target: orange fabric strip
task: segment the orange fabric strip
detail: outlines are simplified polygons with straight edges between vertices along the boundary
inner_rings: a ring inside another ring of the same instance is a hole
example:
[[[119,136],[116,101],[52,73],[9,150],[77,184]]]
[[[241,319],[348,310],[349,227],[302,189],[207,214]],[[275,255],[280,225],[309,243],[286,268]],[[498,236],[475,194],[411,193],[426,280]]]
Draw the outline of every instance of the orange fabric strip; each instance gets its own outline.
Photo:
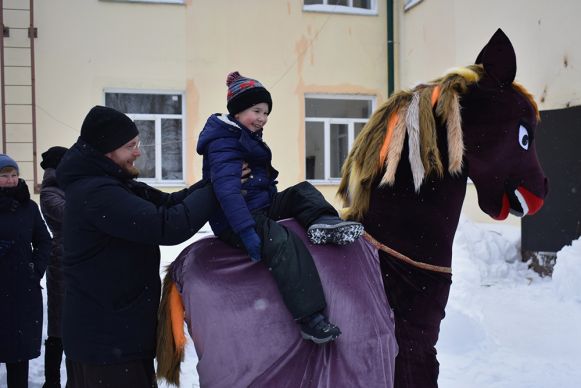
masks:
[[[175,284],[176,283],[172,283],[169,297],[171,322],[172,332],[175,344],[178,350],[183,349],[186,343],[186,339],[184,331],[185,310],[184,307],[183,302]]]
[[[388,148],[392,138],[394,128],[398,120],[398,116],[397,113],[393,113],[389,118],[387,124],[386,133],[383,144],[381,148],[379,158],[379,163],[381,169],[384,164],[387,157],[388,152]]]
[[[439,98],[441,93],[441,89],[440,85],[436,85],[433,89],[432,91],[431,100],[432,107],[434,107],[436,104]]]

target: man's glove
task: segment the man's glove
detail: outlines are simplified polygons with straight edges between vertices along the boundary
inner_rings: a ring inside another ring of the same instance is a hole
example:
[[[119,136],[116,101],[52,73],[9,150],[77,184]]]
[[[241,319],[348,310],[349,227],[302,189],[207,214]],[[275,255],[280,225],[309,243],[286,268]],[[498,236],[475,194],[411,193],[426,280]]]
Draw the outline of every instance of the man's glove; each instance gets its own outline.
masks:
[[[243,230],[238,234],[243,243],[250,257],[254,261],[261,261],[261,240],[253,227],[250,227]]]

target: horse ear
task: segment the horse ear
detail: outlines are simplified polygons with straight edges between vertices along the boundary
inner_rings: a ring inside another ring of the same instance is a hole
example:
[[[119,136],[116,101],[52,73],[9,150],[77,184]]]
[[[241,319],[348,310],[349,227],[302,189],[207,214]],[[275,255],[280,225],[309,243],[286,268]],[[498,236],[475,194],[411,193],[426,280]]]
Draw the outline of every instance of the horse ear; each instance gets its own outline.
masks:
[[[487,74],[499,83],[500,87],[511,84],[514,81],[516,73],[516,55],[513,47],[509,39],[503,31],[499,28],[480,52],[475,62],[477,64],[482,64]]]

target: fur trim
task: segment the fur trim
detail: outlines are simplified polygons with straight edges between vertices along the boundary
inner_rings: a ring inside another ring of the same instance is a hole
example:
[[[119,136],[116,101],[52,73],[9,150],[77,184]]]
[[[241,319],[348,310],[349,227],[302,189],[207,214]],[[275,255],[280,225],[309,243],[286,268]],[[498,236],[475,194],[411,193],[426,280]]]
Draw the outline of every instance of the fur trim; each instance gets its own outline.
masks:
[[[158,315],[157,342],[156,352],[157,368],[157,375],[159,379],[164,379],[170,384],[179,386],[180,382],[180,371],[181,363],[184,360],[186,339],[183,331],[184,315],[183,305],[175,284],[171,277],[171,271],[168,270],[164,279],[162,294]]]
[[[464,68],[453,69],[444,76],[430,83],[418,86],[412,91],[398,91],[376,110],[357,138],[343,166],[341,182],[337,194],[348,208],[345,213],[345,219],[361,220],[368,209],[371,191],[375,182],[381,185],[394,185],[397,168],[401,157],[407,130],[410,137],[410,162],[414,176],[415,189],[419,189],[426,173],[435,173],[442,177],[444,169],[437,143],[436,118],[431,116],[434,112],[434,99],[438,96],[435,108],[435,114],[448,125],[448,136],[452,139],[449,151],[452,155],[448,171],[455,173],[460,172],[464,148],[462,138],[459,102],[459,95],[467,91],[468,86],[478,81],[484,72],[482,65],[471,65]],[[389,119],[394,119],[394,125],[387,125]],[[411,105],[412,97],[417,100]],[[375,181],[380,175],[382,180]]]
[[[523,86],[517,82],[513,82],[513,86],[515,90],[524,96],[529,102],[533,108],[534,110],[537,121],[538,123],[540,120],[540,114],[538,106],[535,100],[533,95]]]
[[[421,156],[420,143],[419,116],[419,92],[416,91],[408,108],[406,116],[406,125],[408,137],[409,159],[413,177],[415,189],[418,193],[424,177],[425,171]]]
[[[392,139],[389,146],[387,157],[385,164],[385,172],[380,183],[380,186],[387,185],[393,185],[395,182],[395,177],[398,165],[400,160],[406,133],[405,119],[407,112],[407,108],[402,107],[399,112],[395,113],[398,117],[398,119],[394,127]]]
[[[419,115],[420,131],[421,152],[422,162],[426,169],[426,176],[427,176],[435,172],[439,178],[443,176],[443,167],[437,142],[436,122],[433,112],[432,95],[433,87],[420,89]]]
[[[448,157],[449,163],[448,170],[451,175],[460,174],[462,169],[464,150],[463,135],[461,123],[460,104],[458,95],[455,92],[451,97],[451,104],[449,114],[446,120],[447,126],[448,148]]]

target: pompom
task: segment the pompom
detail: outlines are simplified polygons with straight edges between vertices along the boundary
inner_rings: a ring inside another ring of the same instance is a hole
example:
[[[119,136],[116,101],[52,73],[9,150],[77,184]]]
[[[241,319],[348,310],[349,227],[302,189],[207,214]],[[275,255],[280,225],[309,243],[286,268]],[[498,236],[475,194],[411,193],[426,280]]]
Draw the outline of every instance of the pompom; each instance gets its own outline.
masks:
[[[234,72],[229,73],[226,80],[226,85],[229,86],[236,80],[242,77],[238,71],[234,71]]]

